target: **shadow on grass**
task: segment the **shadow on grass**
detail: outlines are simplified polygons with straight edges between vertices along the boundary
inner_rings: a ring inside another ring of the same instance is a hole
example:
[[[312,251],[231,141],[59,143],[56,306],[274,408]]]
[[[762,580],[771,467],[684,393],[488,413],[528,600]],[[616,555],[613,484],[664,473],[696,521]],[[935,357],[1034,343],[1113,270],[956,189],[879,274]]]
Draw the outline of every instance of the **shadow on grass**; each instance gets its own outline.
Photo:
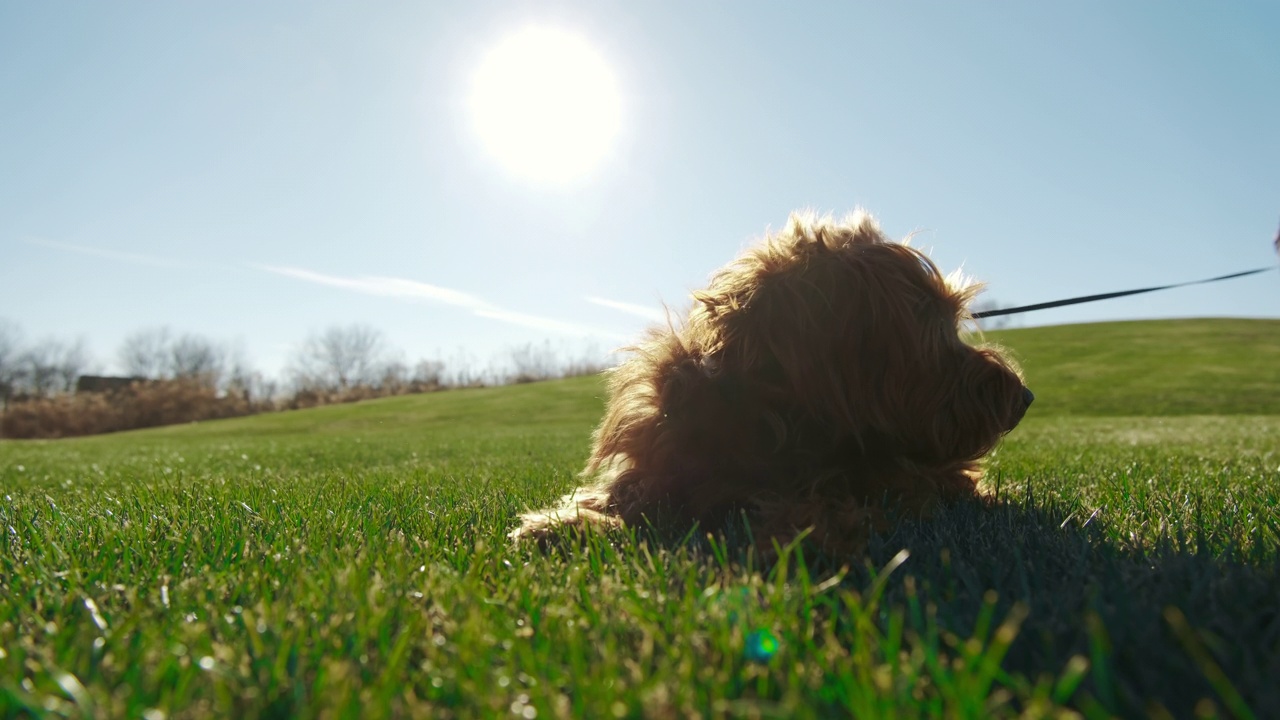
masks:
[[[879,566],[905,547],[912,555],[902,571],[918,578],[921,595],[937,605],[939,624],[963,636],[972,629],[988,588],[998,592],[997,617],[1007,614],[1014,603],[1023,603],[1030,612],[1006,658],[1005,668],[1033,677],[1041,673],[1057,673],[1067,658],[1077,654],[1090,658],[1093,668],[1085,690],[1114,712],[1147,714],[1152,700],[1179,715],[1190,714],[1199,699],[1209,697],[1230,708],[1232,689],[1215,680],[1215,664],[1259,717],[1280,717],[1280,578],[1275,554],[1258,552],[1253,557],[1237,548],[1211,549],[1204,540],[1173,529],[1151,547],[1138,547],[1111,537],[1104,520],[1029,500],[999,503],[991,510],[971,506],[954,508],[933,522],[904,524],[892,535],[875,539],[870,548],[871,564]],[[893,584],[889,601],[901,601],[902,583]]]
[[[1251,549],[1229,545],[1216,547],[1193,530],[1171,528],[1152,545],[1129,542],[1107,529],[1105,518],[1028,498],[985,506],[974,503],[948,508],[930,521],[899,523],[891,533],[873,537],[862,565],[849,571],[842,583],[859,591],[904,548],[910,554],[888,583],[881,606],[905,606],[913,596],[934,618],[939,630],[962,640],[972,636],[986,606],[995,601],[995,618],[1010,616],[1018,605],[1029,612],[1002,665],[1006,671],[1027,677],[1058,676],[1073,655],[1089,659],[1089,675],[1076,693],[1077,704],[1124,716],[1196,716],[1209,709],[1204,698],[1235,716],[1280,717],[1280,565],[1273,541]],[[681,546],[722,559],[727,546],[729,563],[759,565],[747,529],[739,525],[722,530],[723,545],[696,536],[700,533],[645,532],[647,540],[665,546]],[[841,572],[849,562],[805,549],[805,567],[814,580]]]

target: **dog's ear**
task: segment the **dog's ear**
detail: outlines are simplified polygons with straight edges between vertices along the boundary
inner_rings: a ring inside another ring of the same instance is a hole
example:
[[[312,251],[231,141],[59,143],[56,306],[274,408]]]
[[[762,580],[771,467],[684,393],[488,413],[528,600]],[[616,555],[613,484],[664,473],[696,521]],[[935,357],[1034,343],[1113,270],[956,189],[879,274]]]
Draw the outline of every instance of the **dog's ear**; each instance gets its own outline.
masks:
[[[739,374],[756,362],[757,341],[744,323],[747,310],[752,303],[756,288],[748,286],[723,270],[708,289],[695,292],[693,296],[695,302],[680,335],[699,359],[700,367],[708,374]]]
[[[711,381],[705,365],[700,358],[686,352],[676,356],[669,357],[665,363],[655,368],[655,387],[658,397],[659,404],[668,420],[684,417],[690,409],[705,405]]]
[[[695,436],[704,432],[703,428],[723,425],[724,397],[717,391],[716,382],[721,373],[719,360],[705,353],[700,345],[681,335],[654,331],[646,341],[632,348],[635,356],[611,371],[609,382],[610,401],[605,417],[596,432],[594,453],[589,472],[605,465],[615,457],[633,457],[641,451],[652,455],[663,442],[662,438],[677,438]]]

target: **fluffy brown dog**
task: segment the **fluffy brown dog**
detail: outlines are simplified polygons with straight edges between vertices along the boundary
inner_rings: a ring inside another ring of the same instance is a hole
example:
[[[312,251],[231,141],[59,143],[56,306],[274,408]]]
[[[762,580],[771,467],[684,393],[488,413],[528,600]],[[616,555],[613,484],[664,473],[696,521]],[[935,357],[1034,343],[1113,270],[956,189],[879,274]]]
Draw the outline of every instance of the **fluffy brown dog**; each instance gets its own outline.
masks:
[[[971,347],[960,338],[960,326],[968,319],[967,304],[979,289],[942,276],[925,254],[887,239],[869,215],[859,212],[842,221],[794,214],[783,232],[769,237],[713,276],[708,289],[694,293],[694,305],[682,326],[655,329],[610,376],[607,413],[594,435],[594,449],[583,475],[587,484],[564,498],[557,508],[524,514],[512,538],[548,541],[573,528],[661,523],[710,528],[744,512],[755,537],[786,541],[811,528],[809,539],[831,552],[854,552],[863,546],[869,531],[882,527],[891,513],[925,517],[937,504],[976,495],[982,457],[1022,418],[1033,397],[1010,362],[995,349]]]

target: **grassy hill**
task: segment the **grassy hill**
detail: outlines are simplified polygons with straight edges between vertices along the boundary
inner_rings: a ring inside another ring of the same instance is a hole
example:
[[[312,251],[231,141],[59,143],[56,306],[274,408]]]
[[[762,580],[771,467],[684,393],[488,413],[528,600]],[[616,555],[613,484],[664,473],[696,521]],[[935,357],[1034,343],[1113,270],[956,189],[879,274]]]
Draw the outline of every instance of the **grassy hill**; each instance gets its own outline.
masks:
[[[1280,320],[1198,319],[1084,324],[987,332],[983,340],[1002,346],[1017,359],[1037,397],[1031,419],[1067,415],[1096,416],[1144,416],[1206,414],[1280,414]],[[361,403],[138,431],[76,441],[86,447],[111,447],[130,438],[200,442],[229,438],[298,436],[343,438],[362,433],[404,435],[430,428],[435,432],[494,433],[536,425],[542,430],[582,433],[597,421],[603,406],[603,381],[593,376],[556,382],[398,397]]]
[[[1040,415],[1127,415],[1252,414],[1280,412],[1280,320],[1216,319],[1119,322],[1018,329],[987,333],[986,340],[1008,347],[1020,363],[1037,397],[1035,412]]]
[[[876,538],[862,558],[787,555],[781,565],[763,568],[750,550],[700,542],[659,548],[625,537],[594,539],[584,549],[544,555],[505,541],[518,511],[547,503],[574,485],[603,403],[599,378],[441,393],[62,441],[0,441],[0,717],[313,717],[614,717],[1047,716],[1067,708],[1088,715],[1279,715],[1280,613],[1280,406],[1276,399],[1278,322],[1198,320],[1028,329],[989,334],[1018,353],[1038,398],[1032,412],[991,458],[989,478],[1001,497],[993,509],[959,507]]]

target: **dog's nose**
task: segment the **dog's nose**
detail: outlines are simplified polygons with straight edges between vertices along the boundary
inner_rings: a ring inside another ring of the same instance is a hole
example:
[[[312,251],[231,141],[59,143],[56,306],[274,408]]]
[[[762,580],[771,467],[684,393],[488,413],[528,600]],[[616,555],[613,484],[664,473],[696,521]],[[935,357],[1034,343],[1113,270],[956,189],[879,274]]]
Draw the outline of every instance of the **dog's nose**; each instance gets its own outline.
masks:
[[[1035,399],[1034,393],[1028,388],[1024,386],[1023,395],[1024,405],[1029,407]]]

